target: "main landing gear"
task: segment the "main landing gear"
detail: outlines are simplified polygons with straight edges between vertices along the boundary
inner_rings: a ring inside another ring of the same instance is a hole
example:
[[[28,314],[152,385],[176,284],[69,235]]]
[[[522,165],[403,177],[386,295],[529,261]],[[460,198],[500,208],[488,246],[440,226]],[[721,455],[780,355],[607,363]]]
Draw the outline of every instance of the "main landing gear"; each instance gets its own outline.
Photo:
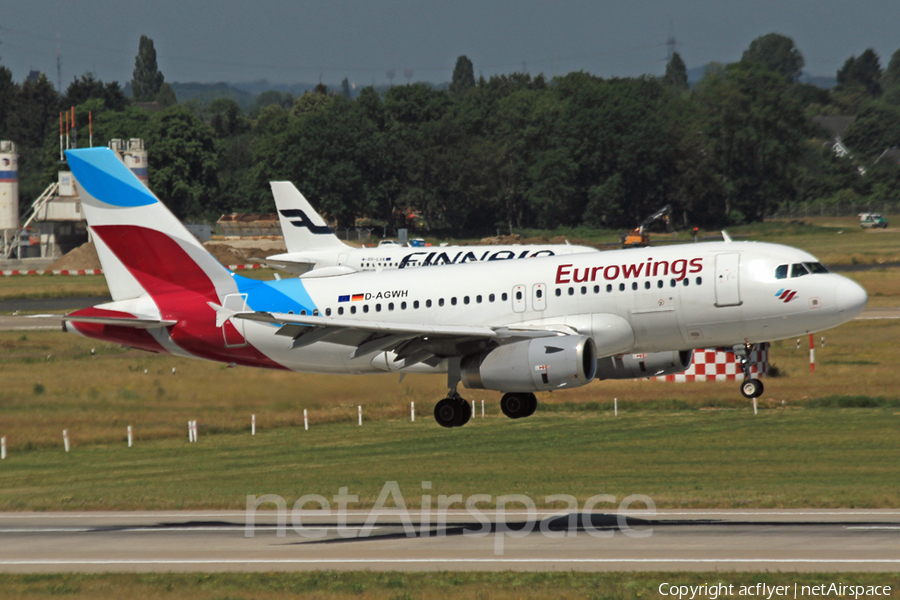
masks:
[[[516,419],[531,416],[535,412],[537,405],[537,401],[534,393],[506,393],[502,398],[500,404],[501,410],[503,414],[512,419]]]
[[[436,404],[434,410],[434,417],[438,424],[444,427],[450,428],[463,426],[470,420],[472,412],[471,404],[454,392],[451,392],[449,396]]]
[[[733,351],[741,366],[743,373],[744,379],[741,385],[741,392],[744,397],[748,399],[753,399],[761,396],[765,390],[763,384],[759,379],[751,378],[750,361],[749,363],[750,348],[750,344],[738,344],[733,347]]]

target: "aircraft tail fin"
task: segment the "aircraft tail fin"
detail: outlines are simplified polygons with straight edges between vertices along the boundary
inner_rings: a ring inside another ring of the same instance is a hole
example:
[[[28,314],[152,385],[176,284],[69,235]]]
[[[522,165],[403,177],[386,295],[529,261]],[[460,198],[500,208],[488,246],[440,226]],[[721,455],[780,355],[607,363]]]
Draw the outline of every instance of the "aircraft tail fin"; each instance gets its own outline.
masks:
[[[219,297],[235,286],[231,273],[216,260],[168,209],[108,148],[66,150],[68,162],[79,187],[83,211],[88,222],[113,301],[133,299],[148,294],[153,297],[170,292],[188,291],[200,294],[211,302],[220,303]]]
[[[314,250],[321,250],[348,249],[347,245],[340,241],[336,235],[295,186],[292,182],[282,181],[275,181],[270,183],[283,232],[285,242],[288,253]]]

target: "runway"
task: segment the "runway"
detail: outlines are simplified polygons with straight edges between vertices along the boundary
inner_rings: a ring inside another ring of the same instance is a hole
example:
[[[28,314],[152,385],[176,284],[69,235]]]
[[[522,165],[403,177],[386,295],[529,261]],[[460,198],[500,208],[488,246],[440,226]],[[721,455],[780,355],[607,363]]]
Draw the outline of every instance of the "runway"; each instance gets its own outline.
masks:
[[[492,511],[483,510],[484,521],[463,511],[448,511],[445,524],[439,524],[437,513],[410,512],[407,528],[398,514],[349,512],[345,520],[308,510],[293,517],[288,509],[281,537],[276,513],[258,511],[252,531],[246,525],[244,512],[60,513],[0,513],[0,572],[205,571],[399,570],[640,571],[900,571],[900,510],[674,510],[620,520],[614,515],[594,513],[591,518],[570,520],[566,514],[539,512],[531,533],[520,529],[528,521],[525,512],[509,513],[498,527]]]

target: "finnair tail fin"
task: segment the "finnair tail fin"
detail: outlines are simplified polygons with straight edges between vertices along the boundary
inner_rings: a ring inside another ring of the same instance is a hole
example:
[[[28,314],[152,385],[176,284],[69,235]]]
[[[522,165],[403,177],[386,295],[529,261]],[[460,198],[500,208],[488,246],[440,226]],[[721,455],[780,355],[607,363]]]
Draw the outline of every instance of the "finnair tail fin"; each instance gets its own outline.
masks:
[[[151,191],[147,189],[110,149],[101,147],[66,151],[68,163],[79,186],[83,211],[91,230],[113,301],[135,299],[147,294],[155,298],[161,294],[186,291],[197,293],[216,303],[236,286],[231,273],[210,255],[200,243]]]
[[[292,182],[280,181],[270,183],[283,232],[287,253],[315,250],[345,250],[349,247],[339,240],[322,218],[313,208],[295,186]]]

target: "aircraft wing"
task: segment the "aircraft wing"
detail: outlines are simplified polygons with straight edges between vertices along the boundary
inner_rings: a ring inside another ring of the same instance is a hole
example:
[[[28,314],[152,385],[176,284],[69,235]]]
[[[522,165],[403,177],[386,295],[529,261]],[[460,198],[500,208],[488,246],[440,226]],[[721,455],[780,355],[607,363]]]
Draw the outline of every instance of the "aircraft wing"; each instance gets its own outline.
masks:
[[[354,358],[374,352],[391,351],[396,354],[395,362],[403,361],[399,369],[421,362],[432,364],[444,357],[468,354],[485,348],[489,345],[496,345],[519,339],[565,335],[573,332],[564,328],[500,327],[404,323],[385,321],[363,321],[354,319],[261,312],[236,312],[229,317],[268,323],[281,326],[275,334],[293,338],[292,348],[302,347],[323,340],[355,347],[349,358]]]

